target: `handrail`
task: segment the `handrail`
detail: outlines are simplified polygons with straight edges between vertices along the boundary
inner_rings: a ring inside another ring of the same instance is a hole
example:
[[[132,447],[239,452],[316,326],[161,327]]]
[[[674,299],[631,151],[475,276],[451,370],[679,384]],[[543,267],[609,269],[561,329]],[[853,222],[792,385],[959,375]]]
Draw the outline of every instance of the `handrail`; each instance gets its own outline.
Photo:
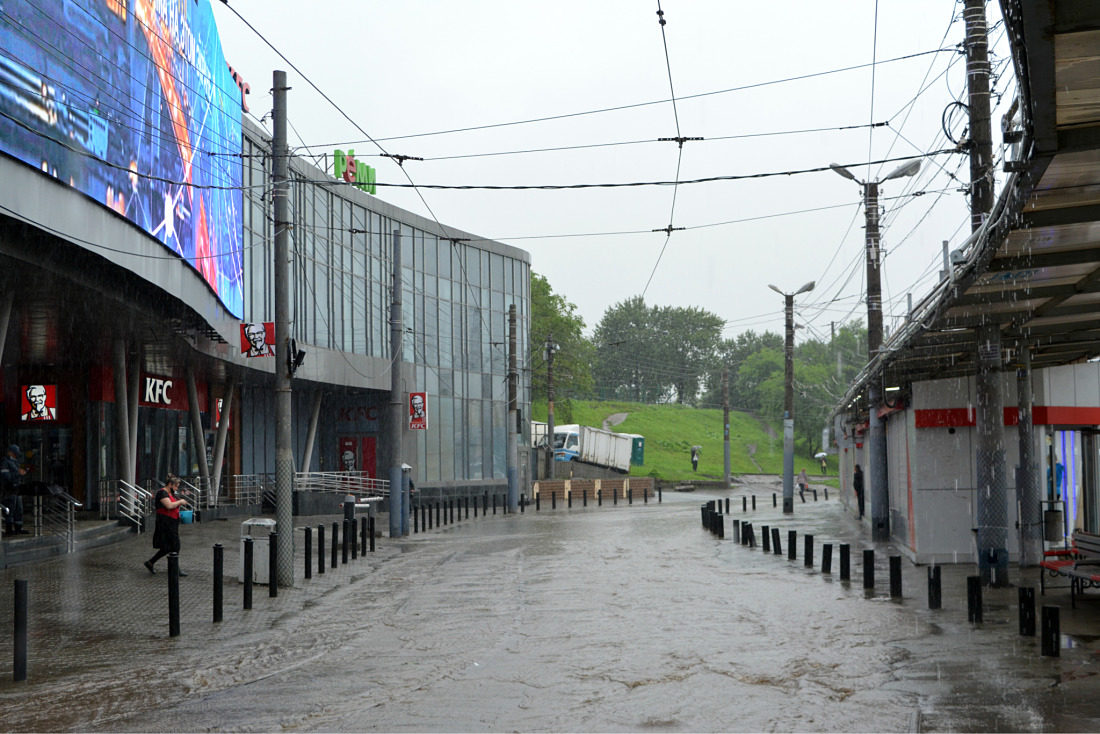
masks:
[[[295,491],[333,492],[332,493],[352,494],[358,497],[372,497],[389,496],[389,481],[370,477],[367,472],[296,472],[295,477]]]
[[[59,537],[63,540],[67,553],[75,552],[76,540],[75,524],[77,508],[83,507],[83,504],[70,495],[59,488],[53,487],[49,497],[36,497],[36,517],[40,520],[42,532],[48,532]]]
[[[144,517],[149,513],[152,502],[153,495],[142,488],[120,479],[118,483],[118,514],[128,520],[141,532],[143,528]]]

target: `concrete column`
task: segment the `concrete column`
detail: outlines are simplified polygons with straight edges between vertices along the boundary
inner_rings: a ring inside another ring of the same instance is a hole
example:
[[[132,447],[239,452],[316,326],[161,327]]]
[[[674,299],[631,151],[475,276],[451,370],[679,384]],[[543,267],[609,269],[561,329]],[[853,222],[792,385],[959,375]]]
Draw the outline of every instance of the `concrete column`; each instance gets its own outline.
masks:
[[[120,338],[115,340],[113,347],[113,361],[116,419],[116,447],[117,473],[118,479],[130,482],[132,462],[130,455],[129,424],[129,412],[127,406],[127,350],[125,340]]]
[[[1016,479],[1019,525],[1019,567],[1037,566],[1042,560],[1043,546],[1043,530],[1041,522],[1040,491],[1038,472],[1035,457],[1035,437],[1032,412],[1033,400],[1031,361],[1031,350],[1029,345],[1021,345],[1017,370],[1018,405],[1019,421],[1017,425],[1020,463],[1016,471]]]
[[[306,472],[311,471],[310,467],[315,443],[322,400],[322,390],[318,389],[314,393],[313,403],[311,413],[310,421],[305,444],[303,459],[301,471]],[[343,469],[340,466],[338,470]]]
[[[877,540],[889,540],[890,534],[889,488],[887,464],[887,442],[884,422],[878,415],[878,409],[882,401],[880,378],[872,378],[868,385],[869,429],[867,439],[869,446],[869,465],[865,475],[865,497],[870,500],[870,513],[872,525],[872,539]]]
[[[201,410],[198,400],[197,387],[193,367],[188,363],[185,374],[193,441],[198,457],[198,464],[201,478],[207,489],[211,487],[209,469],[206,460],[205,436],[201,420]]]
[[[217,498],[220,493],[220,485],[228,428],[231,419],[232,405],[237,382],[237,378],[235,372],[231,370],[228,379],[222,401],[220,420],[216,428],[216,433],[211,482],[211,498]]]
[[[1003,397],[1000,380],[1001,364],[1001,335],[999,326],[994,324],[980,327],[978,331],[978,360],[976,408],[977,526],[977,544],[979,573],[982,583],[1000,587],[1008,585],[1008,522],[1006,488],[1006,464],[1003,419]]]

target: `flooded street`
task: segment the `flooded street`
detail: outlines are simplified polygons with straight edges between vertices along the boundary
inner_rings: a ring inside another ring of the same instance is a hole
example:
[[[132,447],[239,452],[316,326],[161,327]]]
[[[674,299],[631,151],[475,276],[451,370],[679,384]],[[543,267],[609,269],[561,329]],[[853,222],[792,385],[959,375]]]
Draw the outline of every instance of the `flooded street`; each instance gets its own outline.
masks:
[[[1015,589],[987,596],[985,624],[966,623],[965,568],[944,568],[944,610],[927,610],[923,569],[905,564],[905,600],[889,600],[885,548],[879,553],[876,592],[862,590],[860,542],[853,542],[851,583],[838,581],[836,555],[832,575],[820,574],[820,543],[858,539],[860,531],[836,501],[798,504],[792,520],[768,506],[750,517],[756,522],[799,532],[798,561],[716,538],[700,528],[699,504],[719,495],[665,493],[664,502],[542,511],[469,520],[396,542],[382,538],[376,555],[279,593],[282,610],[265,609],[267,587],[257,587],[255,610],[241,612],[236,581],[226,583],[226,623],[209,623],[209,594],[184,610],[182,638],[166,639],[166,623],[129,634],[113,624],[65,642],[72,664],[40,662],[28,684],[0,683],[0,722],[10,730],[459,731],[796,731],[1097,730],[1100,726],[1095,636],[1067,637],[1061,659],[1040,658],[1037,640],[1016,635]],[[1063,603],[1063,633],[1084,619],[1097,631],[1096,601],[1087,600],[1070,616],[1068,594],[1041,603]],[[803,567],[803,531],[817,535],[817,570]],[[39,636],[74,635],[75,622],[59,620]]]

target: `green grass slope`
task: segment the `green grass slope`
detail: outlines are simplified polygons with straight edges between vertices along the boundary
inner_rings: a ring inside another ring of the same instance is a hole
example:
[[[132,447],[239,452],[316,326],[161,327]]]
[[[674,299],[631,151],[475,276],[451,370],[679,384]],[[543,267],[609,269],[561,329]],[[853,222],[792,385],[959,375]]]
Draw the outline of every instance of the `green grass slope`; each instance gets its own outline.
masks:
[[[572,423],[601,427],[603,420],[617,413],[627,413],[626,420],[610,428],[617,432],[645,435],[645,465],[631,467],[631,476],[651,476],[670,481],[689,479],[722,479],[724,470],[722,410],[692,408],[684,406],[572,400]],[[731,473],[736,474],[766,473],[782,474],[783,451],[781,429],[746,413],[730,412],[730,443]],[[805,467],[810,474],[820,474],[819,462],[811,457],[795,455],[795,473]],[[691,470],[690,451],[692,445],[702,446],[697,474]],[[532,405],[534,420],[546,421],[546,403]],[[835,475],[836,457],[830,457],[831,474]]]

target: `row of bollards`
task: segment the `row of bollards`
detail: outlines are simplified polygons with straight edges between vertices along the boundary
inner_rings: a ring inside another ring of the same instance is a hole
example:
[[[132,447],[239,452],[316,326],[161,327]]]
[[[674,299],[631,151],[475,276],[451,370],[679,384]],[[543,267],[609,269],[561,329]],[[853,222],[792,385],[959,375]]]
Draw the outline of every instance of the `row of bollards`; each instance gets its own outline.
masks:
[[[1060,637],[1060,606],[1046,605],[1041,608],[1041,655],[1058,657]],[[1018,590],[1019,630],[1020,636],[1036,636],[1034,587],[1022,587]],[[967,581],[967,615],[969,623],[983,623],[982,589],[980,576],[968,576]],[[704,527],[721,539],[725,537],[724,515],[721,511],[721,500],[709,502],[701,506]],[[928,609],[942,609],[941,566],[930,566],[928,570]],[[901,555],[888,556],[890,599],[903,599]],[[739,544],[750,547],[756,547],[755,530],[751,522],[732,519],[732,537]],[[762,546],[764,553],[783,555],[779,528],[762,526]],[[863,589],[872,591],[875,587],[875,549],[863,549]],[[839,544],[840,581],[850,581],[850,544]],[[803,555],[805,568],[814,568],[814,535],[805,533]],[[822,544],[821,573],[831,574],[833,544]],[[796,560],[796,531],[788,531],[788,560]],[[743,496],[743,508],[747,501]]]
[[[623,497],[631,506],[634,501],[634,489],[629,487]],[[595,491],[594,495],[599,507],[603,507],[603,488]],[[557,492],[550,491],[551,510],[557,510]],[[574,493],[570,493],[562,497],[570,510],[573,506]],[[649,496],[648,487],[643,487],[641,496],[644,504],[648,504]],[[589,492],[585,490],[580,492],[583,507],[587,507]],[[541,494],[535,494],[535,511],[541,511]],[[612,504],[617,506],[619,497],[618,491],[613,491],[612,496]],[[658,487],[656,491],[657,502],[661,503],[663,499],[662,490]]]
[[[748,512],[750,501],[753,512],[757,509],[757,504],[756,495],[742,495],[742,512]],[[772,492],[773,509],[778,506],[777,493]],[[729,506],[730,500],[726,497],[725,501],[726,509],[725,511],[728,515],[730,510]],[[816,503],[818,499],[817,490],[812,489],[813,499]],[[827,487],[824,492],[824,500],[829,500]],[[806,503],[806,498],[800,489],[803,503]]]

